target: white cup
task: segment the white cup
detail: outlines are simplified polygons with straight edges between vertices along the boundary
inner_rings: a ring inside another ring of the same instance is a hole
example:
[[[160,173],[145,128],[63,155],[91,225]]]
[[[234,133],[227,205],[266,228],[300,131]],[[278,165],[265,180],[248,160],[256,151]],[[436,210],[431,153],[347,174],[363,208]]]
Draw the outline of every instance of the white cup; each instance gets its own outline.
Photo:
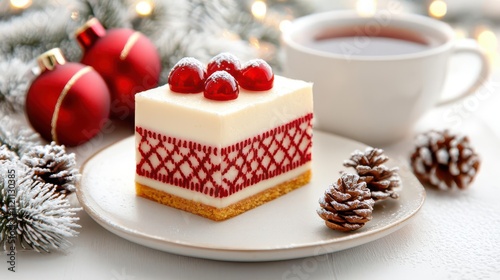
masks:
[[[291,25],[283,34],[283,42],[285,54],[284,69],[284,76],[313,82],[313,89],[315,128],[341,135],[375,146],[390,144],[405,137],[412,129],[417,120],[433,106],[458,100],[473,92],[487,78],[489,71],[487,59],[473,40],[455,41],[453,29],[445,23],[423,16],[411,14],[400,14],[383,11],[368,17],[359,15],[350,11],[333,11],[306,16],[293,21]],[[447,73],[450,56],[459,53],[467,52],[478,57],[482,66],[473,84],[451,98],[444,100],[441,96]],[[380,54],[370,54],[372,46],[379,39],[387,36],[401,39],[424,40],[425,44],[421,50],[397,54],[400,49],[391,50],[384,48]],[[333,38],[346,38],[342,36],[357,36],[337,45],[337,51],[320,49],[317,44]]]

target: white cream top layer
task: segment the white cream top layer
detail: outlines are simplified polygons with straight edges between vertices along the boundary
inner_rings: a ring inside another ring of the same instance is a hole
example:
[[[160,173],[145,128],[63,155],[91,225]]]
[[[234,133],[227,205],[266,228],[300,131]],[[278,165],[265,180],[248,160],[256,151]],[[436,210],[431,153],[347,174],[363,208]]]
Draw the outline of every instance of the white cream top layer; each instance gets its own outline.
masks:
[[[224,147],[257,135],[303,116],[313,111],[312,90],[312,84],[303,81],[290,79],[276,75],[273,88],[268,91],[248,91],[240,88],[238,99],[227,101],[216,101],[205,98],[202,93],[192,94],[175,93],[171,91],[167,85],[139,93],[135,97],[136,106],[135,119],[136,125],[162,134],[186,140],[195,141],[201,144],[219,147]]]

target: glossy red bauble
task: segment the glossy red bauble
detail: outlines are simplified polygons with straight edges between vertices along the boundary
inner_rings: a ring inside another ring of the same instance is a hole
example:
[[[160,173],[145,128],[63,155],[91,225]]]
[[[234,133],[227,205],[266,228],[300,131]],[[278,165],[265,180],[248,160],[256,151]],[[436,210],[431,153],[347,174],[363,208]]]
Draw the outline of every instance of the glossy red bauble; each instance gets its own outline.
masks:
[[[226,71],[216,71],[206,79],[204,93],[204,97],[208,99],[222,101],[233,100],[237,98],[239,93],[239,89],[238,84],[235,78]]]
[[[32,126],[44,139],[69,146],[80,145],[98,134],[108,118],[110,105],[110,94],[105,82],[93,68],[79,63],[67,63],[59,49],[53,49],[38,57],[41,73],[32,83],[27,94],[25,107],[27,116]]]
[[[82,48],[84,53],[81,62],[94,68],[104,79],[111,93],[112,100],[110,110],[111,117],[118,119],[127,119],[133,121],[135,104],[134,97],[136,93],[156,87],[158,84],[161,67],[159,54],[156,48],[149,39],[140,33],[130,29],[113,29],[106,31],[96,18],[90,20],[81,28],[76,33],[76,38]]]
[[[201,62],[191,57],[185,57],[180,60],[172,69],[169,74],[168,81],[169,87],[172,91],[180,93],[198,93],[203,91],[205,79],[205,72],[204,67]]]
[[[240,86],[245,89],[255,91],[263,91],[271,89],[273,86],[274,79],[274,75],[271,68],[268,63],[261,59],[255,59],[247,62],[242,68],[238,77],[238,81]]]

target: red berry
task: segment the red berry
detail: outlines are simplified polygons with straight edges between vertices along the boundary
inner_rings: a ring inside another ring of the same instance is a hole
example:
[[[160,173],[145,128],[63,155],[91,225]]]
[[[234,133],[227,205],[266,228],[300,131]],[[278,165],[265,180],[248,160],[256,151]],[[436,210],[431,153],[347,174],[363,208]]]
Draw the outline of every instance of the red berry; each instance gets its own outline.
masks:
[[[228,100],[232,100],[237,98],[239,93],[239,89],[238,84],[235,78],[226,71],[217,71],[210,75],[205,82],[204,97],[208,99],[223,101]]]
[[[237,57],[230,53],[220,53],[212,58],[208,63],[207,68],[207,76],[209,76],[216,71],[220,71],[223,70],[227,72],[233,76],[233,77],[237,78],[241,67],[240,61]]]
[[[240,74],[238,78],[238,81],[241,87],[248,90],[259,91],[263,91],[271,89],[273,86],[274,79],[274,75],[271,68],[268,63],[261,59],[255,59],[249,61],[244,65],[240,71]]]
[[[172,69],[169,74],[168,81],[169,86],[172,91],[182,93],[198,93],[203,91],[205,75],[204,67],[202,63],[196,59],[191,57],[185,57],[180,60]]]

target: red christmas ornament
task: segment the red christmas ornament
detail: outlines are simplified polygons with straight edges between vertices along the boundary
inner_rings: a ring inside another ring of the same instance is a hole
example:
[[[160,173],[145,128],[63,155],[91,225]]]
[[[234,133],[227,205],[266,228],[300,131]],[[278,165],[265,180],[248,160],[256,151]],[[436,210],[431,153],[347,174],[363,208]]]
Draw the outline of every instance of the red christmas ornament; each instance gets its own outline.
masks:
[[[59,48],[48,51],[38,57],[38,63],[40,67],[41,73],[32,83],[26,96],[26,110],[27,116],[32,126],[46,140],[69,146],[74,146],[84,143],[97,134],[105,123],[109,116],[110,98],[109,91],[103,79],[92,67],[66,61]]]
[[[94,18],[86,23],[83,27],[76,31],[76,37],[84,52],[81,62],[94,68],[104,79],[111,93],[112,98],[110,112],[111,118],[134,120],[134,110],[135,106],[134,95],[139,92],[153,88],[158,86],[159,77],[161,69],[160,58],[156,48],[149,39],[140,33],[130,29],[113,29],[106,31],[99,21]]]

